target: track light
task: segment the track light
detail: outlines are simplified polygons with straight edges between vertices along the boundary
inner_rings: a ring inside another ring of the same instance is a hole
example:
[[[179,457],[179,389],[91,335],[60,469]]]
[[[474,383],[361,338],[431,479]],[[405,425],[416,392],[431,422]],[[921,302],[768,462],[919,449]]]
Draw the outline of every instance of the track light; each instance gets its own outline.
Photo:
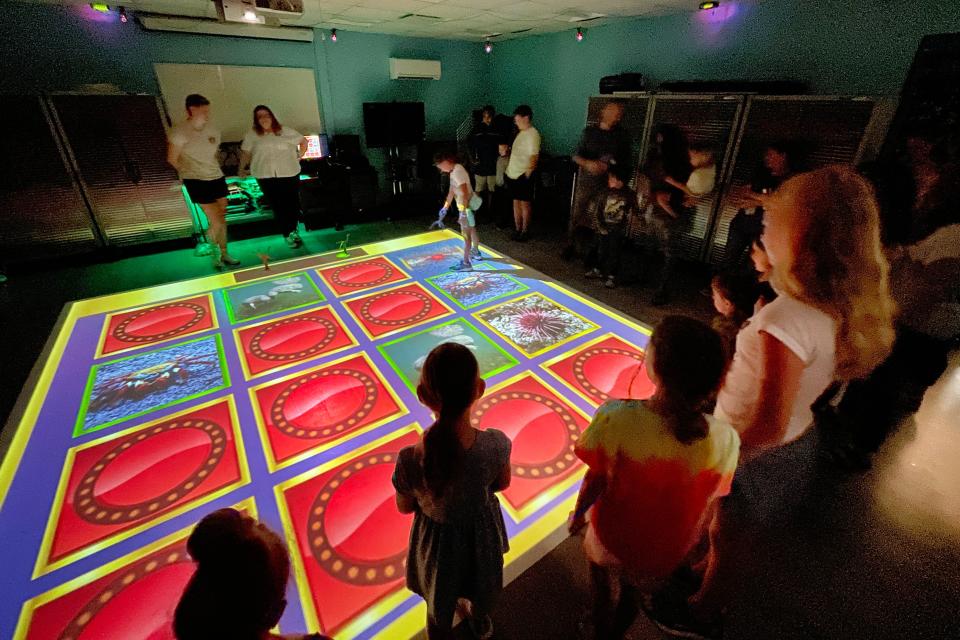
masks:
[[[244,11],[243,16],[243,20],[250,22],[257,22],[257,15],[255,11],[249,9]]]
[[[337,29],[333,28],[330,33],[330,40],[333,42],[337,42]]]
[[[489,54],[491,53],[493,48],[493,44],[488,40],[484,43],[484,49],[485,53]]]
[[[576,38],[577,42],[581,42],[584,38],[584,34],[583,33],[582,28],[578,27],[576,31]]]
[[[699,4],[699,10],[710,10],[719,7],[720,3],[719,1],[704,1]]]

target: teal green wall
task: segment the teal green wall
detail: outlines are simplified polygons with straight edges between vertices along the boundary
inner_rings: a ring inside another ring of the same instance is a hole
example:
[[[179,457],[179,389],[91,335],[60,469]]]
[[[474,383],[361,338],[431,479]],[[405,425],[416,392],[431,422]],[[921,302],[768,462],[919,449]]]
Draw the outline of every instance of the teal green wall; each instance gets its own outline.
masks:
[[[10,93],[71,90],[85,84],[107,83],[129,92],[158,93],[152,64],[158,62],[304,67],[316,69],[318,91],[327,130],[343,133],[362,133],[362,102],[370,101],[412,100],[425,102],[429,138],[452,139],[459,121],[485,99],[486,88],[481,80],[485,62],[482,51],[473,43],[342,32],[336,44],[316,36],[314,43],[306,43],[143,31],[136,23],[96,22],[86,17],[86,9],[16,3],[5,6],[0,26],[0,90]],[[443,78],[439,81],[389,80],[388,57],[441,59]]]
[[[746,0],[723,0],[720,10],[729,16],[723,21],[708,21],[705,11],[637,20],[586,29],[584,42],[577,43],[571,31],[498,43],[489,57],[492,96],[502,112],[524,102],[532,107],[547,150],[559,154],[571,154],[585,119],[587,98],[597,93],[600,77],[625,71],[641,72],[654,84],[665,80],[770,79],[797,79],[807,81],[815,93],[856,95],[897,95],[921,38],[927,34],[960,31],[960,10],[954,2],[933,0],[766,0],[757,3]]]

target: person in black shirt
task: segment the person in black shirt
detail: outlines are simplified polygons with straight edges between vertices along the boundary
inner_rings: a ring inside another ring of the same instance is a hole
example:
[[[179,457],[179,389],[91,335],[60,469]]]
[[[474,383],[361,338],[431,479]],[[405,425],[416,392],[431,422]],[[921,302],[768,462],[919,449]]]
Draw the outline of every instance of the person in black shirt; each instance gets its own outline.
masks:
[[[632,145],[629,134],[620,125],[624,112],[624,102],[613,99],[603,107],[598,124],[585,127],[573,161],[579,166],[576,191],[571,212],[568,234],[568,245],[563,254],[566,260],[581,255],[590,267],[595,263],[594,257],[590,255],[597,229],[595,221],[589,210],[590,204],[598,194],[606,188],[608,169],[615,164],[623,177],[628,182],[632,163]]]
[[[475,192],[482,197],[486,206],[483,210],[492,211],[491,199],[496,187],[497,162],[499,157],[499,147],[506,142],[494,121],[496,114],[494,107],[487,104],[482,110],[481,118],[470,138],[470,153],[475,175]]]
[[[763,196],[771,194],[788,178],[805,170],[805,152],[798,141],[785,140],[771,143],[765,147],[761,165],[755,173],[751,181],[750,190],[751,194],[759,194],[759,198],[747,193],[743,199],[747,207],[739,210],[730,223],[726,248],[727,263],[733,266],[745,263],[750,246],[761,236],[763,228],[763,211],[762,202]]]

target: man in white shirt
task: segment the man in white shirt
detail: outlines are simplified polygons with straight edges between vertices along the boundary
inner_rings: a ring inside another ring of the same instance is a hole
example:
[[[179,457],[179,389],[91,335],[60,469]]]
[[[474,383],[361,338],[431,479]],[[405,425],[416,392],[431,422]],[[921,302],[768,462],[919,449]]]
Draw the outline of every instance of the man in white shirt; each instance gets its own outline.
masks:
[[[202,209],[208,221],[207,239],[214,245],[214,264],[218,269],[225,264],[233,266],[240,263],[227,252],[226,220],[227,186],[217,156],[222,134],[210,121],[210,101],[198,94],[191,94],[186,97],[185,104],[188,119],[170,129],[168,136],[167,161],[179,174],[191,200]]]
[[[526,241],[531,218],[534,183],[532,176],[537,166],[540,152],[541,140],[539,132],[532,125],[533,111],[528,105],[519,105],[514,112],[514,120],[519,132],[513,143],[509,163],[506,170],[506,178],[508,189],[512,195],[516,233],[514,239],[520,241]]]

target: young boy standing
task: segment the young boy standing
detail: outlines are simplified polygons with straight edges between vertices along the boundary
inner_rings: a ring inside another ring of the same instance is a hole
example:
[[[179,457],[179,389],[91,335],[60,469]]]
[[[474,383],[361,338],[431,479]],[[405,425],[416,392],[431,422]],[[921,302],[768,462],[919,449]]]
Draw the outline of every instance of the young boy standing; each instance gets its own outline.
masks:
[[[463,165],[459,163],[456,155],[451,152],[440,152],[435,155],[434,160],[435,165],[441,172],[449,174],[450,187],[443,206],[440,211],[438,221],[442,221],[446,215],[451,203],[455,201],[459,212],[459,221],[464,241],[464,252],[463,259],[451,268],[455,270],[472,270],[471,258],[480,261],[483,257],[479,249],[479,242],[472,202],[477,200],[472,188],[469,174]]]
[[[519,105],[514,112],[514,120],[519,132],[513,143],[509,162],[506,172],[507,183],[513,200],[514,219],[516,231],[514,239],[522,242],[527,239],[532,211],[534,188],[533,174],[537,166],[540,152],[541,140],[540,133],[532,126],[533,111],[528,105]]]
[[[600,268],[594,268],[585,274],[587,278],[605,278],[605,287],[615,288],[615,278],[619,268],[622,249],[630,216],[639,214],[637,194],[626,185],[625,168],[611,164],[607,174],[607,188],[594,198],[591,204],[591,210],[596,222],[598,233],[598,251]]]

